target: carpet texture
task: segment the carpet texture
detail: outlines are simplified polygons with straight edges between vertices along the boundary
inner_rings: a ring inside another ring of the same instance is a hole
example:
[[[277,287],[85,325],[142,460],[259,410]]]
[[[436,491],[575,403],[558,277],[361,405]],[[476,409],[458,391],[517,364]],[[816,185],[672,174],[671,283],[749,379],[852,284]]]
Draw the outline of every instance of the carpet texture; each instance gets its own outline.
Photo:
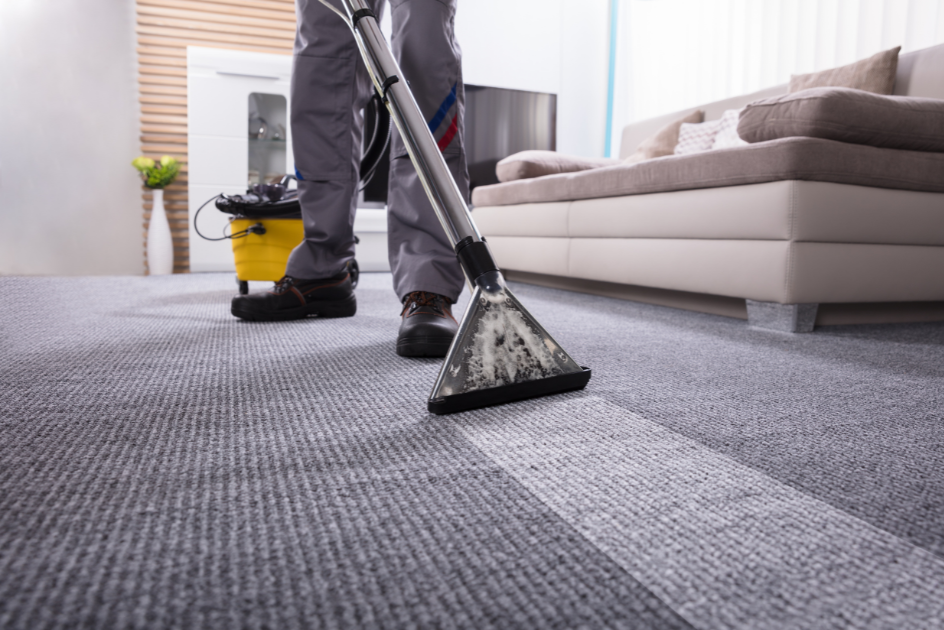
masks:
[[[741,321],[514,284],[517,296],[575,358],[595,370],[586,391],[445,417],[427,415],[424,404],[440,362],[402,359],[393,353],[399,310],[387,273],[363,275],[355,318],[266,324],[243,323],[229,316],[230,274],[148,278],[0,278],[0,388],[0,628],[402,628],[731,628],[944,628],[944,324],[829,328],[798,336],[750,330]]]

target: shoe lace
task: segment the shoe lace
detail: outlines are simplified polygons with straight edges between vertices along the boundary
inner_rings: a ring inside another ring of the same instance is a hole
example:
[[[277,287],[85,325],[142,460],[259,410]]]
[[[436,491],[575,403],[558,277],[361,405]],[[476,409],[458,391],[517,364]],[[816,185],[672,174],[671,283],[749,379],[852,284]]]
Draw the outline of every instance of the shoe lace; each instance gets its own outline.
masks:
[[[275,293],[283,293],[289,289],[294,283],[294,278],[288,276],[284,276],[275,283],[274,290]]]
[[[401,313],[401,317],[410,310],[414,310],[421,307],[429,307],[442,314],[445,300],[442,296],[432,293],[420,291],[416,291],[409,294],[404,301],[404,307]]]

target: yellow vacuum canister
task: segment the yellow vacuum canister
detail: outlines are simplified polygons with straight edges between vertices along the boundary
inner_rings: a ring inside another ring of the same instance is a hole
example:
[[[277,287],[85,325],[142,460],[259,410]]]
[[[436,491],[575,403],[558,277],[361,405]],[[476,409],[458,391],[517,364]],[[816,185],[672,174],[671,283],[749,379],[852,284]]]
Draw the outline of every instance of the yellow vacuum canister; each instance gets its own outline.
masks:
[[[278,184],[255,184],[243,195],[219,194],[208,200],[199,207],[193,218],[194,231],[202,238],[208,241],[221,241],[230,239],[235,261],[239,291],[242,295],[249,292],[248,281],[278,281],[284,276],[290,253],[304,240],[304,229],[297,189],[289,189],[288,185],[294,177],[286,174]],[[227,232],[221,237],[208,237],[201,232],[198,225],[199,214],[209,203],[214,203],[218,210],[231,216]],[[357,260],[351,259],[347,267],[351,277],[352,286],[356,286],[359,275]]]
[[[240,282],[251,281],[277,281],[284,276],[289,254],[305,238],[302,219],[273,219],[233,218],[230,225],[232,234],[243,232],[251,226],[261,224],[266,231],[262,234],[250,232],[243,237],[231,239],[232,248],[235,260],[237,278]]]

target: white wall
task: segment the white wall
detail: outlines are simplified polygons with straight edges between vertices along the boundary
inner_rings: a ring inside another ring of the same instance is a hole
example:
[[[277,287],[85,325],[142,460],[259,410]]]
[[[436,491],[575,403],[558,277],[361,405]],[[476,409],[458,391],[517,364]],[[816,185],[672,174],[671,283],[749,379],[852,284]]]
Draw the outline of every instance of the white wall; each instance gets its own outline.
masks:
[[[463,51],[463,72],[466,83],[514,89],[558,94],[558,151],[589,156],[602,156],[604,148],[608,30],[608,0],[459,0],[456,19],[456,37]],[[384,19],[385,32],[389,34],[389,10]]]
[[[903,53],[944,42],[944,0],[620,0],[616,100],[613,145],[618,148],[622,127],[629,123],[786,83],[791,76],[844,65],[901,44]]]
[[[25,274],[81,275],[143,273],[141,184],[129,162],[139,153],[133,0],[0,0],[0,164],[0,275]]]
[[[560,60],[561,26],[560,16],[562,0],[459,0],[456,18],[456,37],[463,51],[463,73],[466,83],[541,92],[559,93],[561,85]]]
[[[609,42],[609,0],[562,0],[561,13],[562,35],[560,47],[561,65],[561,90],[558,102],[558,151],[565,153],[590,157],[600,157],[604,156],[606,119],[607,81]]]

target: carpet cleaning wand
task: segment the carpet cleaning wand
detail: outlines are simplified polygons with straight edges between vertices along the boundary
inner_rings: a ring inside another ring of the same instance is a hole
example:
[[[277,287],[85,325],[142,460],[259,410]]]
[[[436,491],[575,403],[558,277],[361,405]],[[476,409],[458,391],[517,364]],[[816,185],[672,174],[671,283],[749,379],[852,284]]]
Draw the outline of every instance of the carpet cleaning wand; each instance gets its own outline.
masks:
[[[343,12],[324,0],[319,0],[344,19],[351,29],[376,89],[386,103],[438,218],[452,244],[472,290],[470,302],[435,383],[427,405],[430,411],[438,415],[584,388],[590,379],[591,370],[577,364],[527,311],[510,291],[474,223],[466,203],[382,34],[375,15],[364,0],[340,0]]]

